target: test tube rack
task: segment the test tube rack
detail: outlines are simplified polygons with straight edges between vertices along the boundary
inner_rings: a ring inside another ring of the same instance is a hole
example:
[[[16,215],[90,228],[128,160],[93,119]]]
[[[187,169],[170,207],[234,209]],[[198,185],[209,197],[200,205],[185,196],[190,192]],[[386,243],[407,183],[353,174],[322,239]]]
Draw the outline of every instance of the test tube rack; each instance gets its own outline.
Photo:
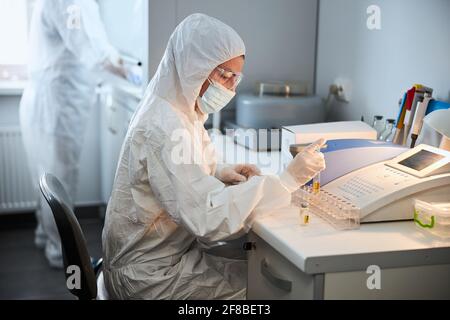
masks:
[[[360,209],[346,200],[338,197],[322,189],[318,192],[315,192],[311,186],[304,186],[292,195],[292,205],[299,207],[305,203],[309,206],[311,213],[321,218],[332,225],[336,230],[350,230],[359,229],[360,225]]]

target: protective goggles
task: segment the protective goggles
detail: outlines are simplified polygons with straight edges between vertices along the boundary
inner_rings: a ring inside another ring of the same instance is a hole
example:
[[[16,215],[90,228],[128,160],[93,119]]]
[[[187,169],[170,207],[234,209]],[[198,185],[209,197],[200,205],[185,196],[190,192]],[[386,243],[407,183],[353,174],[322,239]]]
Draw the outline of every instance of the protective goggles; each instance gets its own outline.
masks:
[[[219,83],[228,89],[234,91],[242,80],[243,76],[243,74],[234,72],[233,71],[218,67],[216,67],[210,79]]]

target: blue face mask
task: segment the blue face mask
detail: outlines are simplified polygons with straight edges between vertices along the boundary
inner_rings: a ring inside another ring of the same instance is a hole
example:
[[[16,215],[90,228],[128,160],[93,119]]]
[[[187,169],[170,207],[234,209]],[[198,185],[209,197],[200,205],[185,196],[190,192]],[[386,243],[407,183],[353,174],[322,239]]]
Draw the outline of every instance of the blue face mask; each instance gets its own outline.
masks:
[[[210,114],[218,112],[222,110],[233,98],[236,94],[235,92],[228,89],[222,85],[216,82],[214,82],[209,79],[210,84],[208,88],[202,97],[198,97],[197,102],[198,106],[202,112],[206,114]]]

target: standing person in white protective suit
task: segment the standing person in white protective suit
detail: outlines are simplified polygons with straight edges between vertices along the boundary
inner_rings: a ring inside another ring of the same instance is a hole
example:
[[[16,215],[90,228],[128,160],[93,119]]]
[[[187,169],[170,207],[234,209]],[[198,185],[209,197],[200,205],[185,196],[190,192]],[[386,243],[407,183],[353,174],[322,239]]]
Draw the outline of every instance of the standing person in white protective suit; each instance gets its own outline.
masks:
[[[122,76],[125,75],[118,53],[109,43],[100,18],[98,4],[93,0],[38,0],[35,4],[30,30],[29,84],[25,90],[21,101],[20,112],[21,127],[25,146],[29,160],[33,181],[38,196],[38,178],[45,172],[54,174],[63,184],[72,200],[75,196],[80,156],[86,125],[90,111],[95,102],[95,68],[104,67]],[[62,267],[62,259],[60,238],[50,209],[41,196],[37,212],[38,226],[36,231],[35,242],[38,247],[45,248],[46,257],[52,267]]]
[[[217,164],[213,146],[203,125],[209,113],[217,112],[227,104],[235,94],[234,90],[241,76],[245,52],[244,42],[234,30],[220,21],[202,14],[194,14],[185,19],[172,34],[163,58],[131,123],[122,150],[103,232],[104,268],[105,284],[111,298],[116,299],[244,299],[246,292],[246,261],[216,256],[204,252],[202,248],[215,242],[238,238],[250,229],[255,218],[262,214],[274,212],[278,208],[289,205],[291,193],[325,167],[323,155],[315,151],[315,146],[310,147],[290,164],[287,171],[280,176],[261,176],[258,169],[251,165],[226,166]]]

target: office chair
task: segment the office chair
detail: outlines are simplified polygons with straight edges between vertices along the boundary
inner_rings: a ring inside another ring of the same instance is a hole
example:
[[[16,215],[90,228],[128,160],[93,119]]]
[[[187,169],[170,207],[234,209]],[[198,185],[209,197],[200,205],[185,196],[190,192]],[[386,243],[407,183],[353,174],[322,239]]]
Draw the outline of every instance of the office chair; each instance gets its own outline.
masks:
[[[46,173],[40,178],[40,190],[51,208],[58,230],[61,239],[63,255],[64,269],[66,271],[69,266],[78,266],[80,271],[80,288],[69,289],[70,292],[81,300],[92,300],[97,298],[97,293],[98,289],[96,276],[98,275],[99,286],[103,286],[103,275],[100,271],[103,261],[101,258],[97,263],[92,264],[83,233],[79,223],[69,204],[70,200],[61,182],[53,175]],[[99,298],[106,298],[104,288],[100,288]],[[66,279],[72,276],[72,274],[65,272]]]

